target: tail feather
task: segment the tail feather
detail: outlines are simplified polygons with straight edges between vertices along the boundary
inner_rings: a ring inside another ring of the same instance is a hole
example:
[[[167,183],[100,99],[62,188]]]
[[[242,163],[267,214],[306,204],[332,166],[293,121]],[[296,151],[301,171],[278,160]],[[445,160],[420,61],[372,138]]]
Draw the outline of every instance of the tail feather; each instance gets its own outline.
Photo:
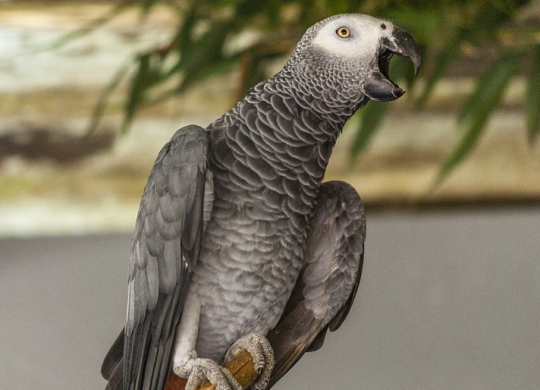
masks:
[[[120,362],[116,365],[116,367],[113,371],[111,376],[108,379],[108,383],[105,389],[106,390],[122,390],[123,388],[123,357]]]
[[[124,338],[124,330],[122,330],[105,357],[101,369],[101,373],[104,379],[105,379],[109,382],[106,387],[106,390],[121,390],[123,385],[123,360]]]

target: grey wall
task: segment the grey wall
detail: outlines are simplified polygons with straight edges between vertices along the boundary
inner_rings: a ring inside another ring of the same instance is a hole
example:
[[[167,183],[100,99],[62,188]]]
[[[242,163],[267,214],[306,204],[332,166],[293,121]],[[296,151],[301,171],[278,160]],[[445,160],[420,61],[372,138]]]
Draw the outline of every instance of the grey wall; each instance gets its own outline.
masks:
[[[323,350],[307,355],[280,383],[275,389],[426,389],[540,389],[540,208],[493,211],[398,213],[368,215],[368,238],[363,278],[357,300],[348,320],[337,333],[328,336]],[[81,390],[102,389],[105,385],[99,374],[101,360],[122,326],[125,306],[126,261],[130,244],[130,235],[26,239],[5,239],[0,241],[0,389]]]

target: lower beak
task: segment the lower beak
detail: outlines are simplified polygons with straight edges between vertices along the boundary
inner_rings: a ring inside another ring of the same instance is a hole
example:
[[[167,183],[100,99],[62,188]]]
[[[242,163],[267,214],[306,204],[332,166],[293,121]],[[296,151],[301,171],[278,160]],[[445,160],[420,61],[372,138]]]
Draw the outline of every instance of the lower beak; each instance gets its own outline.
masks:
[[[377,101],[389,101],[394,100],[402,96],[405,92],[396,84],[388,78],[388,67],[391,55],[388,55],[388,52],[409,58],[413,63],[415,74],[417,74],[421,63],[421,59],[419,47],[410,34],[404,30],[397,27],[394,27],[391,37],[386,37],[381,40],[381,55],[386,53],[385,71],[378,69],[371,73],[368,77],[364,86],[365,94],[371,99]]]

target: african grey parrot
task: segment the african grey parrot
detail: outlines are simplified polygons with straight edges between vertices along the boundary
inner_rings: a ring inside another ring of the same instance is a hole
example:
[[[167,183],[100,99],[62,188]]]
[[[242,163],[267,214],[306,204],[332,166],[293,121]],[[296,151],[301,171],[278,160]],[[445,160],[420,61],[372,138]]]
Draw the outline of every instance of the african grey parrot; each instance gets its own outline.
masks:
[[[347,120],[370,100],[387,101],[399,98],[404,92],[388,76],[390,58],[395,54],[411,58],[416,72],[420,64],[419,48],[408,33],[389,22],[358,14],[344,14],[325,19],[308,29],[282,70],[270,79],[255,86],[234,108],[205,129],[192,125],[179,129],[159,153],[144,191],[133,237],[129,273],[127,323],[106,357],[101,369],[110,389],[139,390],[163,390],[170,372],[187,379],[186,390],[194,390],[207,379],[219,390],[241,389],[239,383],[223,365],[238,349],[246,349],[253,357],[259,377],[253,388],[268,389],[291,368],[304,352],[321,347],[327,329],[336,330],[348,313],[358,287],[364,254],[365,218],[360,197],[350,185],[337,181],[321,183],[337,138]]]

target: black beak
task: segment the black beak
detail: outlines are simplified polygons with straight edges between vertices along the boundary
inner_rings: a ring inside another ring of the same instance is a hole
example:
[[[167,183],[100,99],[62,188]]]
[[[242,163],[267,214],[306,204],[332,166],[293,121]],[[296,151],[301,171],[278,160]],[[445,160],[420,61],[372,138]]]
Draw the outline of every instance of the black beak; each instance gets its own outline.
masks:
[[[364,86],[365,93],[371,99],[377,101],[389,101],[394,100],[402,96],[405,92],[396,84],[389,79],[389,67],[391,57],[395,54],[409,58],[413,63],[415,74],[417,74],[421,63],[421,59],[419,47],[410,34],[403,30],[394,26],[391,37],[386,37],[381,40],[381,49],[378,60],[379,69],[371,73],[368,77]]]

